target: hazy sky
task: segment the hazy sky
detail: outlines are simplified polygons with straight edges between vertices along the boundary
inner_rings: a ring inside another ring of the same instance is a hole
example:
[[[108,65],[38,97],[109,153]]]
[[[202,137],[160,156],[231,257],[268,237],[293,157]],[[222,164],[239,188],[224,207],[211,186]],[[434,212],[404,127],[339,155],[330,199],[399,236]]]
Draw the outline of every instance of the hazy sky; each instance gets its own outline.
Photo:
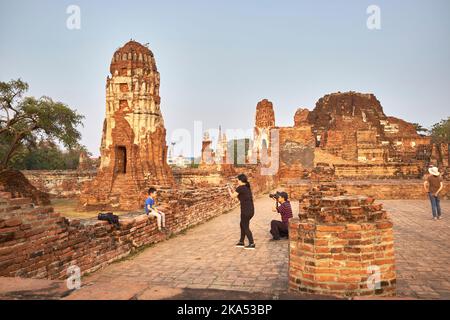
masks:
[[[161,77],[161,106],[170,143],[171,133],[178,128],[194,129],[194,121],[202,121],[204,129],[217,127],[220,123],[224,129],[248,129],[253,127],[255,107],[258,101],[266,97],[274,103],[277,126],[293,125],[293,115],[298,107],[313,108],[317,100],[327,93],[349,90],[374,93],[381,102],[385,113],[427,126],[449,116],[450,94],[450,0],[420,1],[381,0],[278,1],[251,0],[193,1],[124,1],[36,1],[0,0],[0,82],[21,77],[30,84],[30,95],[39,96],[46,95],[66,103],[86,116],[82,142],[97,156],[100,143],[102,126],[105,110],[105,83],[111,58],[115,50],[132,38],[142,43],[149,43],[154,54]],[[66,27],[68,5],[78,5],[81,10],[81,30],[71,30]],[[366,25],[368,5],[377,5],[381,10],[381,30],[369,30]]]

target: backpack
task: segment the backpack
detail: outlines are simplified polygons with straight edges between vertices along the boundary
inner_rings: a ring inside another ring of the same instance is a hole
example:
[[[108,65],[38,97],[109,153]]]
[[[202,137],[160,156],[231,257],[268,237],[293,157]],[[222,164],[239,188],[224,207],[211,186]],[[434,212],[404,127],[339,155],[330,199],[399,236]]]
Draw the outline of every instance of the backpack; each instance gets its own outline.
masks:
[[[119,217],[111,212],[106,212],[108,213],[99,213],[98,216],[98,220],[104,221],[108,221],[109,223],[114,225],[117,229],[118,228],[120,227],[119,222]]]

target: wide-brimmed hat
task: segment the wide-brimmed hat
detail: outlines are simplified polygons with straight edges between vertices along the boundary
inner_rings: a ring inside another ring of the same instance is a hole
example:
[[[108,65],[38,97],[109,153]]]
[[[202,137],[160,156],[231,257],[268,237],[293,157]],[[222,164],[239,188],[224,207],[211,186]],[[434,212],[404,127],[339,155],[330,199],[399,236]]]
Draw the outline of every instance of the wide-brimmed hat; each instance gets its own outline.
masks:
[[[435,176],[439,176],[440,175],[439,171],[437,167],[432,167],[428,169],[428,172],[433,175]]]

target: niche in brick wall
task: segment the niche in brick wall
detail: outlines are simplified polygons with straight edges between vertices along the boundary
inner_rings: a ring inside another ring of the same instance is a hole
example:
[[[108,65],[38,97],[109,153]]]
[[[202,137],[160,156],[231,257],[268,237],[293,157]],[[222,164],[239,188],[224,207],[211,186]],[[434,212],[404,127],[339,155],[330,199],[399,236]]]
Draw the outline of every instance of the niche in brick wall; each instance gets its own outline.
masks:
[[[127,159],[127,151],[125,146],[117,146],[116,149],[116,156],[115,173],[120,174],[124,174],[126,173]]]
[[[128,89],[128,84],[126,83],[121,83],[120,86],[120,90],[122,93],[130,91]]]

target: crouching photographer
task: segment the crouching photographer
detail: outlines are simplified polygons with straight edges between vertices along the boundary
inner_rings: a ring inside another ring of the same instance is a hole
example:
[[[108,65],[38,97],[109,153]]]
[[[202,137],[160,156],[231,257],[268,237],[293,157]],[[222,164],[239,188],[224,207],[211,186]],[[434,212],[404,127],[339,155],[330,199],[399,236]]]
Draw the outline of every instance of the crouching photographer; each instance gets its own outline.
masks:
[[[281,215],[281,221],[277,220],[271,220],[271,228],[270,232],[273,236],[273,240],[280,240],[281,237],[288,237],[288,225],[289,219],[293,217],[291,205],[288,199],[288,194],[285,192],[276,192],[275,194],[271,194],[270,197],[276,201],[272,211],[277,212]]]

